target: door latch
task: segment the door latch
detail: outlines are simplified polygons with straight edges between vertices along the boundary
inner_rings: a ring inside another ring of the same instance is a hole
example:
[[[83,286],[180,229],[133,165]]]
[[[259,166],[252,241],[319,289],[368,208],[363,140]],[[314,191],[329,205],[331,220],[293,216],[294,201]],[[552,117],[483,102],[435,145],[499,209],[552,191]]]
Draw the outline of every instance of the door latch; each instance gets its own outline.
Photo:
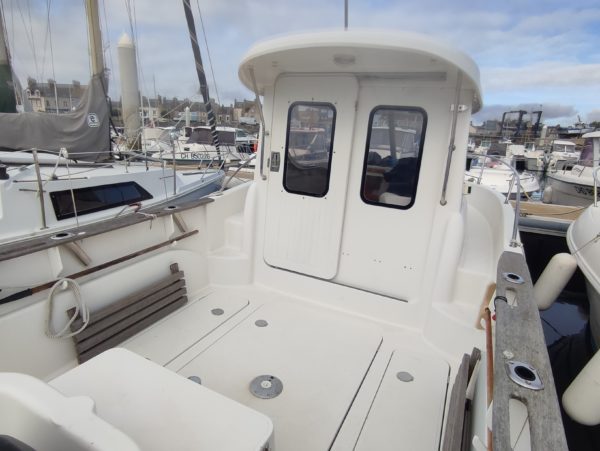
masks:
[[[280,153],[278,152],[273,152],[271,153],[270,164],[270,171],[273,172],[278,172],[280,167]]]

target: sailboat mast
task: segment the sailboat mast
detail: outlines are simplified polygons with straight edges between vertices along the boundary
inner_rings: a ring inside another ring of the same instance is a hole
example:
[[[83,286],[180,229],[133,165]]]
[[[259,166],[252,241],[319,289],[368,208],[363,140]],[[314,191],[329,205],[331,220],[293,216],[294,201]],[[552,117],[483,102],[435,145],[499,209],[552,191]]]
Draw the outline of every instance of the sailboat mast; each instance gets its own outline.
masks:
[[[16,102],[13,84],[11,67],[10,62],[10,57],[7,44],[5,38],[4,20],[2,8],[0,6],[0,112],[5,112],[12,113],[16,112]]]
[[[214,113],[211,106],[207,82],[203,66],[195,28],[194,20],[189,0],[183,0],[183,5],[189,32],[195,63],[197,74],[199,80],[201,93],[203,97],[209,125],[211,129],[212,141],[217,151],[217,153],[220,157],[220,148],[218,134],[216,127],[216,122]]]
[[[99,74],[104,74],[104,65],[102,39],[101,35],[98,5],[97,0],[85,0],[88,29],[89,48],[91,61],[92,72],[92,76]]]

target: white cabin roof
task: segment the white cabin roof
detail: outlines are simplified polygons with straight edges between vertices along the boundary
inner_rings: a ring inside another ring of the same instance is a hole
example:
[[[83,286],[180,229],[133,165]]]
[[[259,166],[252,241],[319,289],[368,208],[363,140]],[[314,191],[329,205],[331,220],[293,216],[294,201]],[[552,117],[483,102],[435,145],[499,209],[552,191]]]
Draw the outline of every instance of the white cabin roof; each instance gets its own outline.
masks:
[[[462,87],[474,89],[474,95],[472,111],[477,112],[482,106],[479,69],[473,60],[464,53],[443,43],[426,36],[413,33],[369,30],[348,30],[289,35],[268,40],[257,44],[250,49],[243,58],[239,68],[239,78],[246,87],[253,91],[253,83],[248,69],[253,67],[255,76],[258,94],[264,94],[264,87],[273,85],[278,76],[284,73],[349,73],[365,75],[395,76],[400,79],[438,79],[443,80],[457,69],[462,71],[465,76]]]
[[[600,138],[600,129],[599,131],[595,131],[586,133],[587,134],[582,135],[582,138]]]
[[[555,140],[554,139],[553,144],[559,145],[570,146],[575,147],[577,145],[571,141],[563,140]]]

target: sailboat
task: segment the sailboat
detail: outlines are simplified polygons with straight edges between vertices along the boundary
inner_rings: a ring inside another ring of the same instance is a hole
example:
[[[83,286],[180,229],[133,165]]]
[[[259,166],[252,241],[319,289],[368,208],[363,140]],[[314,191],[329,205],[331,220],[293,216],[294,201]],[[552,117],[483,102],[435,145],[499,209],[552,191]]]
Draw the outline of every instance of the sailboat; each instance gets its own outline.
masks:
[[[0,305],[0,342],[10,344],[0,351],[0,378],[0,408],[0,432],[35,448],[62,449],[73,442],[92,449],[363,450],[553,449],[567,450],[557,399],[528,271],[520,244],[514,211],[493,190],[463,181],[470,116],[482,106],[478,67],[466,54],[428,37],[407,33],[348,30],[292,35],[261,42],[247,52],[239,67],[239,79],[254,92],[262,121],[254,180],[179,213],[189,232],[182,237],[168,216],[155,218],[153,227],[137,224],[83,240],[85,248],[111,262],[82,272],[81,265],[47,250],[39,251],[30,271],[63,265],[54,277],[29,289],[22,298]],[[322,138],[305,147],[290,145],[292,132],[315,129]],[[128,254],[133,242],[150,236],[162,236],[165,244]],[[0,275],[19,266],[19,258],[0,262]],[[194,23],[189,1],[183,1],[189,28]],[[6,421],[9,411],[20,423]]]
[[[96,1],[89,0],[86,5],[88,12],[93,75],[80,103],[73,111],[59,115],[44,113],[0,113],[0,162],[5,165],[0,178],[0,244],[24,241],[21,246],[27,246],[26,241],[32,238],[50,240],[59,232],[70,236],[74,233],[71,229],[132,213],[141,213],[162,204],[172,204],[183,196],[202,197],[220,188],[224,173],[219,167],[183,174],[170,167],[150,166],[146,163],[117,162],[111,159],[109,129],[109,108]]]

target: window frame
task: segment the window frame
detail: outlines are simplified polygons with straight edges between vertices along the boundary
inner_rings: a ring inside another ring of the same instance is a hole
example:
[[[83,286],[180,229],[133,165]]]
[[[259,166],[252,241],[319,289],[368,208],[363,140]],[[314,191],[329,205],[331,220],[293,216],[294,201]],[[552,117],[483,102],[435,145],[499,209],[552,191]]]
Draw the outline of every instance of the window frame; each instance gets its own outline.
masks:
[[[140,195],[136,197],[118,202],[87,209],[77,210],[77,216],[82,216],[110,209],[121,206],[129,205],[136,202],[140,202],[146,200],[153,199],[153,196],[144,188],[135,181],[128,181],[110,184],[100,185],[72,189],[74,193],[78,192],[92,191],[96,189],[101,189],[113,187],[117,187],[134,186]],[[58,221],[75,217],[75,212],[69,213],[60,213],[60,201],[59,196],[63,196],[63,193],[68,193],[70,202],[72,207],[71,190],[58,190],[49,193],[55,215]]]
[[[327,102],[297,101],[291,103],[288,109],[286,139],[284,151],[283,172],[282,185],[287,193],[313,197],[322,198],[326,196],[329,191],[334,142],[336,126],[337,111],[333,103]],[[329,154],[326,178],[327,183],[324,192],[321,194],[308,193],[302,191],[289,189],[286,184],[287,177],[288,157],[288,150],[291,128],[291,115],[294,108],[299,105],[306,106],[319,106],[331,108],[333,112],[331,135],[331,141],[329,149]]]
[[[408,210],[415,204],[417,190],[419,183],[420,171],[428,120],[427,112],[422,107],[390,105],[377,105],[371,111],[369,115],[368,127],[362,170],[360,189],[360,199],[367,204],[371,205],[403,210]],[[373,120],[376,113],[381,110],[389,110],[407,112],[417,112],[421,114],[423,118],[420,141],[419,143],[418,156],[416,168],[417,172],[411,196],[411,200],[406,206],[385,203],[368,199],[364,196],[364,191],[366,183],[368,157],[370,148],[370,144],[373,127]]]

